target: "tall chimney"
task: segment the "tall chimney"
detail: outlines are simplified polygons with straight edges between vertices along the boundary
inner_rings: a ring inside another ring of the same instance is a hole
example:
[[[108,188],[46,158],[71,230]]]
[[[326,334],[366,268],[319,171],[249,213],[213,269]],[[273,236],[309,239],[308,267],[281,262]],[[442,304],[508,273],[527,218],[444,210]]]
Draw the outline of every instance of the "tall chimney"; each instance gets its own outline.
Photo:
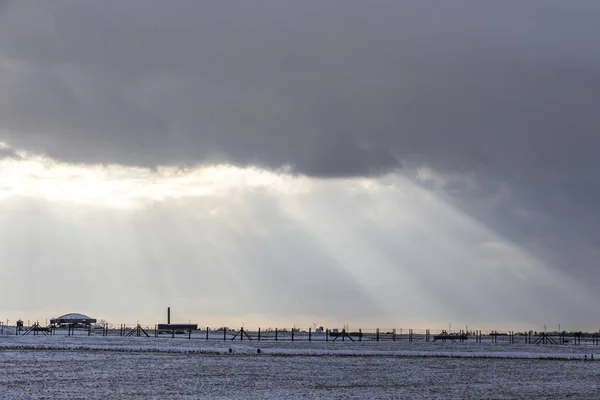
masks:
[[[167,323],[169,324],[171,323],[170,314],[170,307],[168,307],[167,312]]]

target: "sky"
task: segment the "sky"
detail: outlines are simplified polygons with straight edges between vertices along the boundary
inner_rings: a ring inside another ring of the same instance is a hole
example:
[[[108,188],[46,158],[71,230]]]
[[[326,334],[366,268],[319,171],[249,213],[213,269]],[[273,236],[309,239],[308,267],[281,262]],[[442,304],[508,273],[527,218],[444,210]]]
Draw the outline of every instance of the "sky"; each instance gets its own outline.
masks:
[[[600,38],[600,3],[591,0],[471,1],[276,1],[108,0],[104,2],[0,0],[0,321],[44,319],[78,311],[112,323],[164,323],[166,306],[171,306],[173,319],[213,326],[351,326],[367,328],[446,328],[448,324],[485,329],[539,329],[545,325],[597,331],[599,313],[595,304],[600,283],[600,180],[596,173],[599,162]]]

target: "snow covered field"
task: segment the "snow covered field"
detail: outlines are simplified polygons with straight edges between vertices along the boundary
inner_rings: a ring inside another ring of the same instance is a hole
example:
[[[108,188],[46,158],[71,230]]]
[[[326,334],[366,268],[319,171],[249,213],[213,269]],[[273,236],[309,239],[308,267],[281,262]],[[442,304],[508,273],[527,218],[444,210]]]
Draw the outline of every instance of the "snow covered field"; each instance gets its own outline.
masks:
[[[573,346],[477,343],[343,342],[300,342],[212,341],[163,338],[63,336],[0,336],[0,393],[7,398],[282,398],[565,398],[600,398],[600,346]]]

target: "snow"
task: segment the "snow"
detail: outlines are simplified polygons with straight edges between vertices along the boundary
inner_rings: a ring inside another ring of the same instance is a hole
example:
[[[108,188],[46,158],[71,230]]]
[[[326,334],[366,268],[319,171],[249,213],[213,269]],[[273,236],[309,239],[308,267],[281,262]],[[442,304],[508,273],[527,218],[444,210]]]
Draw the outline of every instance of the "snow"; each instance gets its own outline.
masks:
[[[600,390],[596,379],[600,374],[600,347],[587,344],[579,346],[535,345],[500,343],[411,343],[407,341],[385,342],[232,341],[195,339],[163,337],[159,338],[82,335],[72,336],[0,336],[0,392],[8,398],[105,398],[109,397],[140,398],[363,398],[558,398],[571,396],[575,398],[596,398]]]

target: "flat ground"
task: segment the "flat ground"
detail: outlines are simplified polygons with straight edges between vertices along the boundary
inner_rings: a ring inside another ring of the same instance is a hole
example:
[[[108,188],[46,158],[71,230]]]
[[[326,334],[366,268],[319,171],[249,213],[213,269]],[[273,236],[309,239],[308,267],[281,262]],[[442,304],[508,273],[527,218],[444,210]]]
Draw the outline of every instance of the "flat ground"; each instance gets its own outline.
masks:
[[[521,398],[536,399],[557,398],[600,399],[600,362],[567,359],[588,354],[600,360],[600,348],[588,346],[547,346],[496,344],[428,344],[415,347],[406,342],[358,344],[354,343],[295,343],[212,342],[178,339],[75,337],[0,337],[0,392],[4,398],[144,398],[383,398],[451,398],[498,399]],[[537,356],[554,358],[549,360],[536,359]]]

